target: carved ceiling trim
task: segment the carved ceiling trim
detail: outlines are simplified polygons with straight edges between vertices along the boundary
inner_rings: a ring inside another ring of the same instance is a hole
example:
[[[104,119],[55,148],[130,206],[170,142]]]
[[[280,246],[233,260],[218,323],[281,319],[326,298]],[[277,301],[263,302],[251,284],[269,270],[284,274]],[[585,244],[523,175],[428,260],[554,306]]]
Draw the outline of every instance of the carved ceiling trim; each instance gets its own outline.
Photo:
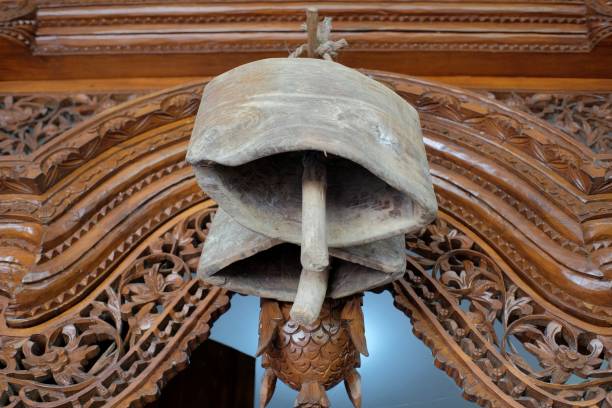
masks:
[[[0,272],[6,277],[1,291],[11,299],[5,314],[10,327],[31,326],[67,309],[96,287],[130,251],[163,222],[204,199],[183,159],[203,83],[194,83],[129,101],[98,115],[49,141],[30,155],[0,157],[1,182],[0,209],[5,236],[0,246],[11,251],[13,259],[0,262]],[[479,236],[495,249],[530,287],[560,309],[580,319],[604,326],[612,323],[612,238],[609,233],[612,216],[610,184],[610,155],[597,154],[559,130],[532,115],[516,111],[484,95],[398,75],[369,72],[403,96],[419,110],[440,207],[447,212],[456,214]]]
[[[82,2],[63,1],[58,3],[32,0],[15,4],[0,11],[0,35],[19,43],[40,55],[77,54],[174,53],[285,51],[300,44],[302,36],[300,25],[307,2],[296,6],[290,3],[278,2],[252,4],[233,2],[182,3],[173,1],[172,6],[152,4],[145,1],[127,2],[88,1]],[[552,2],[545,0],[517,3],[482,0],[477,2],[453,3],[433,1],[425,5],[407,1],[380,3],[361,1],[346,3],[314,3],[324,15],[333,17],[337,34],[350,42],[350,51],[396,51],[400,50],[437,51],[534,52],[589,52],[600,42],[612,34],[612,8],[608,2],[600,0],[580,0],[568,2]]]

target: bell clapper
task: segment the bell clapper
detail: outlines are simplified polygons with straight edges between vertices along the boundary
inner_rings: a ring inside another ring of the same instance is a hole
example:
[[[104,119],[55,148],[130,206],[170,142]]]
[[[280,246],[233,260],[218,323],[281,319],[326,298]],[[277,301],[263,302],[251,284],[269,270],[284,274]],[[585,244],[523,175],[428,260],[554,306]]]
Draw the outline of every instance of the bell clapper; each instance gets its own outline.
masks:
[[[304,325],[312,324],[318,317],[327,291],[329,269],[329,256],[326,237],[326,193],[327,183],[325,160],[320,152],[305,152],[303,162],[304,167],[302,182],[302,232],[301,259],[302,269],[294,302],[290,315],[293,320]],[[308,38],[307,47],[308,57],[315,58],[318,45],[317,33],[318,25],[318,13],[316,9],[308,8],[307,13],[307,20],[306,25]]]
[[[306,325],[313,323],[318,317],[327,291],[329,260],[326,225],[326,199],[327,179],[325,159],[321,152],[307,152],[304,156],[303,163],[304,167],[302,182],[302,231],[301,258],[302,270],[294,303],[290,313],[292,319],[301,324]]]

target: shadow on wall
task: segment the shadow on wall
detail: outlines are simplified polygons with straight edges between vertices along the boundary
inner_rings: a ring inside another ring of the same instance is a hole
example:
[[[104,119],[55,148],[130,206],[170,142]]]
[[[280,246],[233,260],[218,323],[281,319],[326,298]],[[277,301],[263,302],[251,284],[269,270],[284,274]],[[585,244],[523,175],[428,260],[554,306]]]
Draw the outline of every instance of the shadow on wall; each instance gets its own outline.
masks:
[[[461,390],[445,373],[434,366],[431,351],[418,339],[412,333],[412,327],[408,318],[394,307],[391,295],[387,291],[380,294],[366,293],[364,300],[364,310],[367,341],[370,357],[362,357],[362,366],[359,370],[362,378],[363,408],[405,408],[409,407],[446,408],[476,407],[476,405],[463,399],[461,395]],[[230,310],[219,319],[214,325],[211,338],[250,355],[256,352],[259,311],[259,298],[235,295],[232,299]],[[270,408],[284,408],[292,406],[297,393],[279,381],[273,398],[268,406]],[[353,408],[343,387],[343,383],[327,392],[333,408]],[[260,382],[262,377],[261,358],[257,358],[256,366],[255,391],[255,406],[257,406]]]

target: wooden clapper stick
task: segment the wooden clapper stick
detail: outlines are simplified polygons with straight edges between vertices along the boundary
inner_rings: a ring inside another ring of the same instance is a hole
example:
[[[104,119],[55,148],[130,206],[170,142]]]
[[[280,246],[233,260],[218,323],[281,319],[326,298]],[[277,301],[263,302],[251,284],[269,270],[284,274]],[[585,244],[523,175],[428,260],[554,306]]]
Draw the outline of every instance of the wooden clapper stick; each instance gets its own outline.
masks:
[[[326,198],[327,180],[325,160],[321,152],[306,152],[303,159],[302,196],[302,228],[301,261],[302,269],[296,296],[290,314],[292,319],[301,324],[307,325],[312,323],[318,318],[327,290],[329,267],[329,256],[326,235]]]
[[[329,268],[329,256],[326,235],[326,196],[327,182],[326,167],[323,155],[319,152],[305,152],[303,160],[302,195],[302,227],[301,260],[302,270],[294,303],[290,312],[291,318],[300,324],[308,325],[313,323],[318,317],[327,291]],[[315,58],[318,45],[317,33],[318,23],[318,13],[316,9],[307,9],[308,57]]]

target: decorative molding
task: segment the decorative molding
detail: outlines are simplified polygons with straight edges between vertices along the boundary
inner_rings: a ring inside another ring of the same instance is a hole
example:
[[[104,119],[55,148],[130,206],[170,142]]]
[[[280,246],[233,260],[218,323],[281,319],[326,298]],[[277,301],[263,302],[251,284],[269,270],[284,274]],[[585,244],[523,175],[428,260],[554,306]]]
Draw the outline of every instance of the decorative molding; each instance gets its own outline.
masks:
[[[30,48],[35,55],[85,54],[243,52],[286,52],[288,48],[299,45],[304,5],[297,6],[281,2],[266,5],[230,2],[195,3],[175,2],[170,5],[160,5],[144,1],[130,2],[74,1],[50,2],[32,0],[28,7],[12,8],[10,12],[0,10],[0,21],[4,21],[4,35]],[[406,1],[383,3],[360,1],[349,3],[315,3],[321,13],[334,18],[338,36],[347,39],[351,45],[350,51],[439,51],[581,53],[589,52],[600,42],[611,35],[612,18],[608,1],[586,0],[567,2],[552,2],[545,0],[527,3],[518,3],[482,0],[469,3],[428,2],[426,6]],[[25,19],[34,10],[33,19]]]
[[[75,94],[46,94],[0,95],[0,155],[8,155],[17,156],[30,154],[54,137],[66,131],[95,114],[140,95],[128,91],[121,93]],[[552,124],[597,153],[612,152],[612,93],[589,94],[580,92],[558,93],[493,92],[489,94],[511,108],[532,114]]]
[[[36,5],[30,0],[11,1],[2,2],[0,5],[0,38],[4,38],[21,46],[28,48],[33,47],[35,40],[36,23],[35,14]]]
[[[112,146],[135,135],[165,124],[169,124],[194,115],[197,110],[201,94],[201,86],[191,88],[185,93],[179,93],[167,95],[162,98],[151,98],[149,106],[146,106],[130,115],[124,114],[116,115],[110,120],[95,126],[91,126],[76,139],[65,145],[60,144],[54,149],[39,149],[34,156],[36,163],[28,159],[22,160],[19,156],[10,158],[21,162],[22,165],[12,162],[0,170],[0,186],[4,180],[4,186],[7,190],[17,193],[37,193],[45,191],[68,173]],[[10,147],[12,140],[20,137],[8,135],[4,139]],[[72,131],[63,133],[64,139],[79,131],[78,127]]]

